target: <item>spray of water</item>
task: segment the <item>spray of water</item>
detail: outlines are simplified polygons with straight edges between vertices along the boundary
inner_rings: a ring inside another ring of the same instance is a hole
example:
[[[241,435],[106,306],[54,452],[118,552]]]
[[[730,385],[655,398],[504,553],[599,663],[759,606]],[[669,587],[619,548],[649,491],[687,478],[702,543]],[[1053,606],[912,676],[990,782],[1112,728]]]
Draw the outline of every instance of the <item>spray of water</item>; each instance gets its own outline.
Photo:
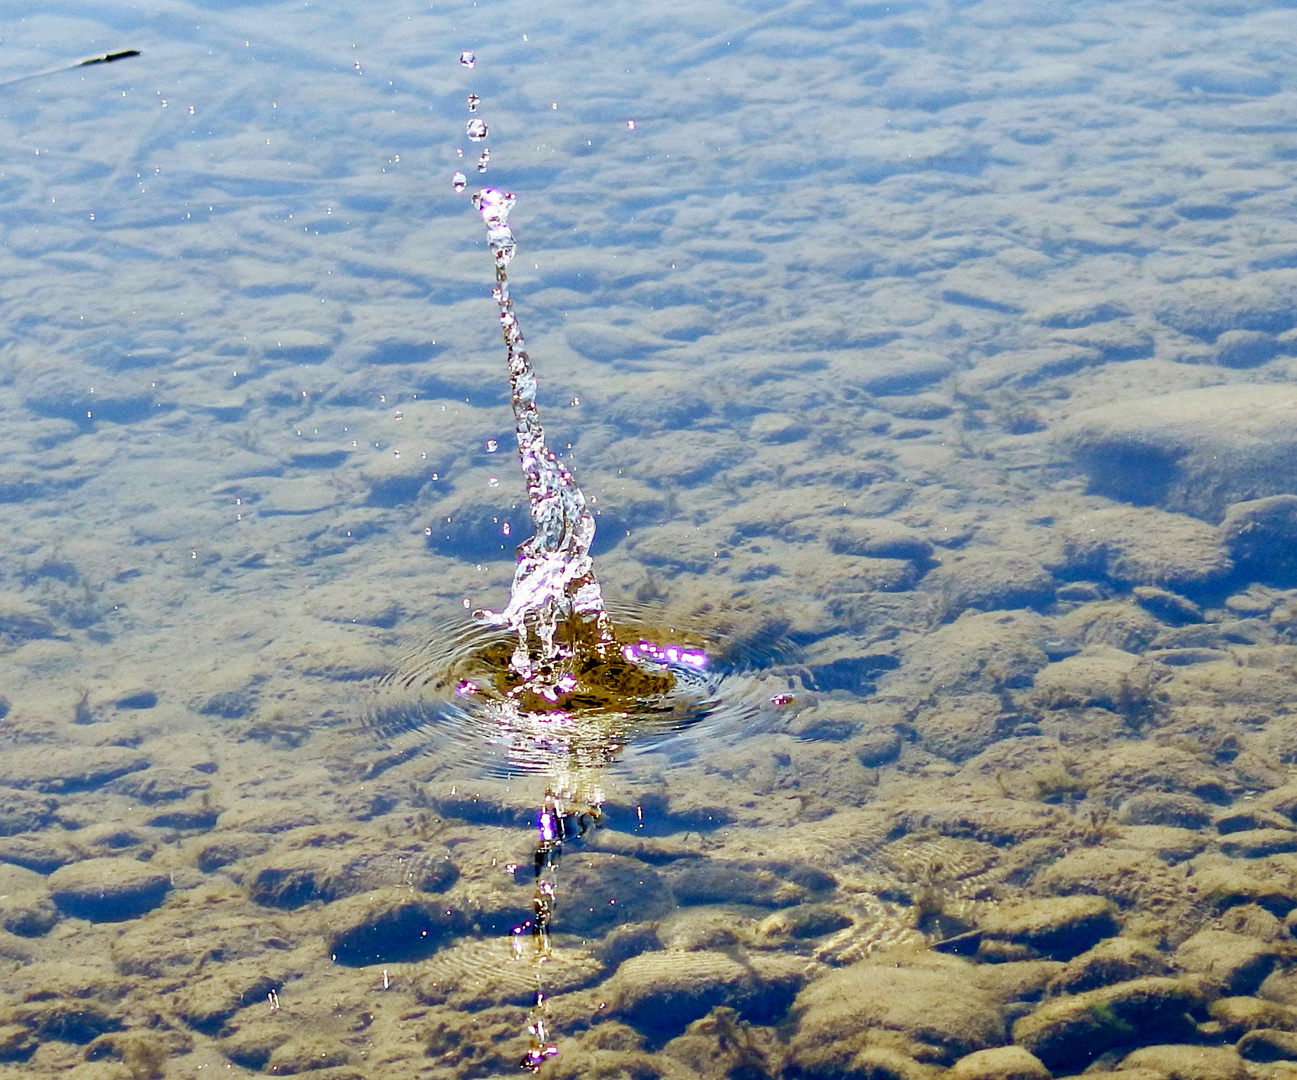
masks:
[[[483,704],[504,729],[528,731],[530,743],[551,745],[549,782],[537,820],[532,919],[514,930],[514,956],[522,958],[530,947],[537,985],[528,1021],[528,1049],[520,1065],[533,1073],[559,1051],[551,1036],[541,968],[552,955],[550,931],[556,900],[556,867],[564,847],[601,821],[603,796],[598,777],[624,745],[627,715],[647,700],[665,701],[677,685],[672,666],[647,643],[620,645],[607,612],[590,553],[596,526],[584,495],[569,469],[548,446],[536,402],[537,381],[510,293],[507,269],[518,248],[508,218],[517,200],[513,194],[488,187],[475,191],[471,201],[484,222],[495,268],[495,298],[507,357],[511,400],[519,455],[534,532],[520,547],[508,604],[501,612],[479,611],[480,620],[509,629],[517,639],[506,672],[496,679],[498,692]],[[467,137],[480,143],[489,133],[485,120],[475,115],[467,122]],[[466,186],[464,174],[456,172],[451,185],[458,192]],[[483,149],[478,171],[485,171],[490,149]],[[481,100],[470,94],[468,108],[475,114]]]
[[[488,243],[495,260],[496,287],[493,291],[507,353],[512,409],[534,534],[518,548],[518,560],[508,606],[500,613],[482,612],[482,617],[515,631],[519,641],[510,664],[521,679],[530,684],[558,670],[556,663],[584,655],[606,660],[616,653],[617,646],[589,551],[595,535],[595,522],[574,476],[547,444],[536,403],[536,379],[510,295],[507,268],[516,251],[516,242],[507,218],[516,201],[515,195],[484,187],[471,197],[487,228]],[[549,688],[531,686],[557,702],[559,695],[575,688],[572,671],[561,673]]]

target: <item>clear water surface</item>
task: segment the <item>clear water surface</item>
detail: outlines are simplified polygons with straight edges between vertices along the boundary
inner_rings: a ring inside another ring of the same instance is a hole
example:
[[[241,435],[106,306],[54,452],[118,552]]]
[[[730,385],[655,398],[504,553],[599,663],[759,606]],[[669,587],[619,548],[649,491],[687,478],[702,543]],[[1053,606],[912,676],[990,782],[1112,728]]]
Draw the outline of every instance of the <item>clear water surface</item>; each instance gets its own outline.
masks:
[[[605,817],[555,868],[554,957],[544,965],[555,1076],[914,1076],[1016,1039],[1061,1075],[1187,1038],[1181,1016],[1206,1024],[1213,994],[1297,1005],[1288,913],[1297,903],[1290,697],[1294,656],[1297,451],[1284,431],[1297,346],[1296,102],[1290,4],[1257,2],[548,3],[55,2],[4,20],[0,88],[0,493],[6,557],[0,562],[0,1056],[18,1075],[175,1076],[298,1072],[371,1078],[512,1076],[525,1049],[534,974],[508,944],[531,910],[536,816],[547,783],[476,726],[381,695],[385,673],[439,669],[471,635],[471,609],[503,607],[526,518],[484,230],[452,174],[517,192],[512,290],[539,376],[542,416],[597,512],[596,567],[613,609],[708,647],[726,672],[728,703],[708,721],[607,752],[581,778]],[[1085,990],[1091,946],[1137,955],[1108,982],[1220,970],[1208,927],[1259,949],[1261,966],[1086,1052],[1052,1051],[1020,1023]],[[1243,1029],[1217,1024],[1191,1037],[1234,1055]],[[136,58],[20,78],[125,48]],[[470,92],[490,137],[466,137]],[[974,986],[980,1019],[947,1014]],[[1032,937],[1031,919],[1061,920],[1060,938]]]

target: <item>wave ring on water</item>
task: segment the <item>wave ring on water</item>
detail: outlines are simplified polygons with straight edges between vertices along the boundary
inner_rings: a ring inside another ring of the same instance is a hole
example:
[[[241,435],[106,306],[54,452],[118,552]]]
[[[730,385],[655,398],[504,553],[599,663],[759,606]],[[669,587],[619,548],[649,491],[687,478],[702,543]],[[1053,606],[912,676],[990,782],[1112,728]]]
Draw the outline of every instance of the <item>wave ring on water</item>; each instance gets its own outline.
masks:
[[[542,692],[529,680],[520,679],[509,661],[517,639],[508,629],[482,622],[460,624],[407,655],[376,685],[376,700],[367,718],[368,726],[389,742],[416,754],[450,751],[460,767],[470,764],[494,776],[552,772],[555,766],[607,768],[629,747],[657,747],[688,730],[704,741],[752,729],[771,717],[770,695],[757,674],[775,658],[768,648],[758,650],[722,636],[683,632],[654,618],[652,608],[619,609],[615,621],[620,652],[610,657],[588,657],[560,679],[541,681]]]

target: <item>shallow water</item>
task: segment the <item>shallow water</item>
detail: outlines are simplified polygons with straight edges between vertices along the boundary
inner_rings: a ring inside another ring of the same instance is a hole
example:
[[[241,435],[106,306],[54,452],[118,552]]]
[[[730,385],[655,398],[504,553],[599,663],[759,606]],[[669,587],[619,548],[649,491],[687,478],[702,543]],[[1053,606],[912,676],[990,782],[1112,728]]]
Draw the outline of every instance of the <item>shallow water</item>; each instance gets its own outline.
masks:
[[[482,222],[450,187],[455,169],[518,193],[513,298],[527,327],[547,430],[598,512],[595,555],[605,594],[723,646],[734,708],[664,739],[633,742],[600,774],[605,822],[557,866],[554,961],[545,968],[559,1053],[551,1075],[915,1076],[989,1046],[1032,1046],[1057,1076],[1120,1062],[1137,1044],[1197,1043],[1254,1074],[1273,1066],[1221,997],[1296,1006],[1297,800],[1290,714],[1297,634],[1297,225],[1291,4],[1194,2],[649,5],[145,2],[105,13],[102,4],[53,3],[4,30],[6,77],[129,47],[142,56],[0,86],[0,1059],[30,1075],[512,1076],[525,1047],[531,972],[507,961],[510,931],[528,916],[535,815],[546,784],[454,727],[412,740],[366,723],[383,704],[379,681],[426,641],[457,641],[475,607],[502,607],[527,527]],[[1130,1031],[1064,1050],[1011,1022],[1049,1015],[1090,980],[1190,979]],[[489,171],[464,136],[466,94],[491,123]],[[1057,897],[1102,897],[1115,906],[1059,913]],[[976,993],[977,1018],[932,1007]],[[1169,1057],[1129,1061],[1170,1076]],[[1061,920],[1054,938],[1023,926]]]

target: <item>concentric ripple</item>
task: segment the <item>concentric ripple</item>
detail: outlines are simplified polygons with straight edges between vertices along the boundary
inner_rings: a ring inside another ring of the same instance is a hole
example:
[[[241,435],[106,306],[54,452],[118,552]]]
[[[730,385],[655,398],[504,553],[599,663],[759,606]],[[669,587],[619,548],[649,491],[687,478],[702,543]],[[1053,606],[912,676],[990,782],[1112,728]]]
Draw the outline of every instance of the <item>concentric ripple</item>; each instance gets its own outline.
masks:
[[[517,638],[509,630],[481,622],[465,622],[434,635],[426,645],[408,654],[377,686],[367,725],[391,745],[412,754],[429,753],[454,759],[459,767],[494,776],[552,772],[557,767],[610,767],[628,751],[654,750],[683,755],[694,742],[754,729],[775,718],[783,684],[770,665],[777,659],[791,659],[791,648],[766,641],[755,647],[723,635],[687,631],[668,623],[653,607],[617,607],[611,613],[622,655],[612,661],[592,661],[583,673],[583,689],[556,703],[530,696],[520,708],[519,686],[509,663]]]

